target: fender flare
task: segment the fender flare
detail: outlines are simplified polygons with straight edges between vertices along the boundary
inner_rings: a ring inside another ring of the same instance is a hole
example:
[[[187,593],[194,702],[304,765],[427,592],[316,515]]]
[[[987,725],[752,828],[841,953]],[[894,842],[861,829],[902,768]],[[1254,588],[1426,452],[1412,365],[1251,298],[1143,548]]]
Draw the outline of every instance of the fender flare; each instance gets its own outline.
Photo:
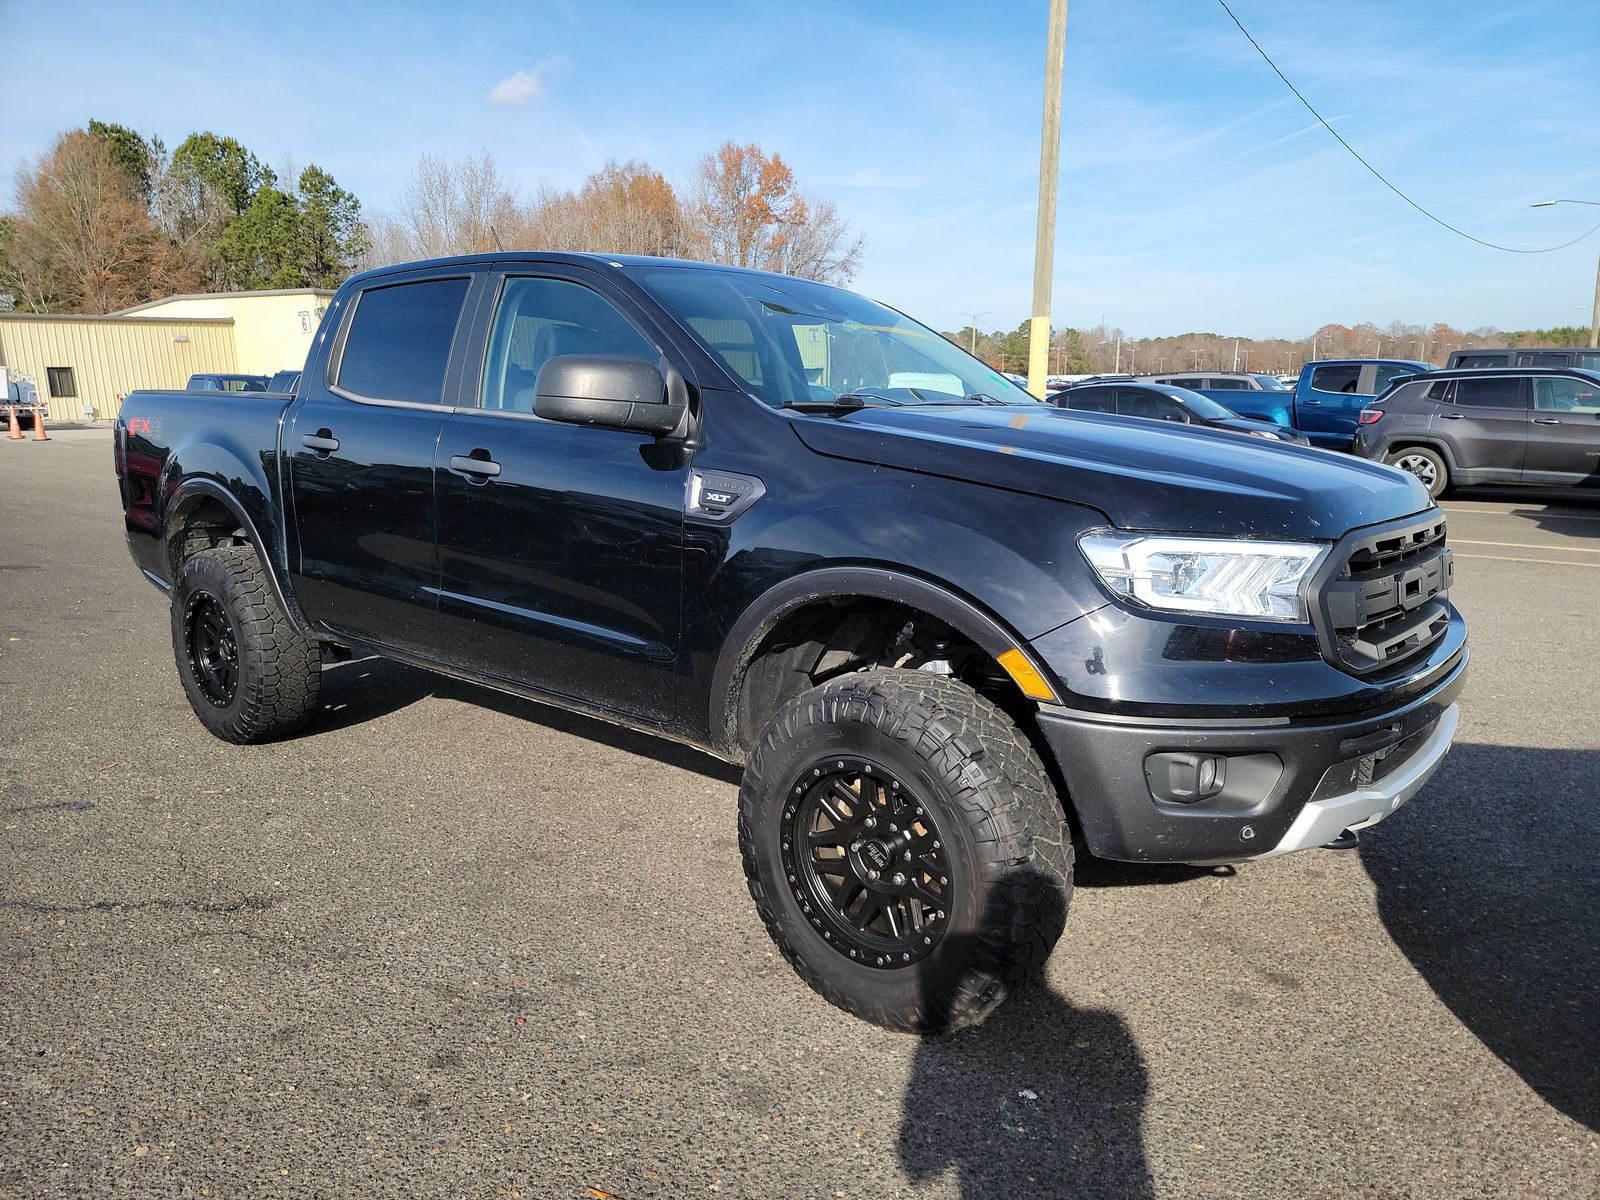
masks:
[[[163,523],[162,546],[166,563],[172,564],[171,533],[176,524],[203,498],[220,502],[239,523],[257,554],[274,595],[294,626],[310,639],[319,640],[319,635],[313,630],[284,581],[283,569],[254,521],[240,502],[228,489],[210,479],[194,478],[185,481],[169,501],[166,519]],[[176,585],[176,570],[172,582]]]
[[[1447,442],[1427,432],[1415,435],[1407,434],[1391,436],[1389,442],[1385,444],[1382,461],[1386,463],[1390,455],[1412,446],[1422,447],[1437,451],[1445,461],[1447,469],[1453,476],[1459,472],[1452,450]]]
[[[762,592],[737,619],[724,640],[711,676],[709,712],[709,737],[716,751],[738,762],[746,753],[739,736],[739,699],[745,672],[761,641],[781,619],[802,606],[822,599],[864,597],[894,601],[922,611],[948,624],[994,658],[1015,649],[1046,679],[1051,679],[1027,642],[978,604],[948,588],[904,571],[867,566],[843,566],[814,569],[788,578]]]

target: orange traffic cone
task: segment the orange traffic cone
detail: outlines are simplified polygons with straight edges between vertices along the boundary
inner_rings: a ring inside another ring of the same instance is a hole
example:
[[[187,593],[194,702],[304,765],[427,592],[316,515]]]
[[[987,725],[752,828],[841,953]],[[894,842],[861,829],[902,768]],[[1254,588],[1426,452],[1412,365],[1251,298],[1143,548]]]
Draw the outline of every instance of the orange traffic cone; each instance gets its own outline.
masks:
[[[13,406],[6,408],[8,428],[7,438],[11,440],[21,440],[23,436],[20,429],[20,421]]]
[[[43,405],[35,406],[33,411],[34,431],[34,436],[33,440],[38,441],[50,440],[45,430],[45,409]]]

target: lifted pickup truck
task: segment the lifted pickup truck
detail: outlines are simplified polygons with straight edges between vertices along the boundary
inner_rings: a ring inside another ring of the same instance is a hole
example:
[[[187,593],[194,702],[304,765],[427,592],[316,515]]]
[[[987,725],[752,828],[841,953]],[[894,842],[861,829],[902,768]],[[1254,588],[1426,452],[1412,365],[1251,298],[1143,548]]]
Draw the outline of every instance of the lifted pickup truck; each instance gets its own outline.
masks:
[[[979,1019],[1048,955],[1066,916],[1076,840],[1096,855],[1143,862],[1230,863],[1314,847],[1380,820],[1422,788],[1450,745],[1467,658],[1464,624],[1452,605],[1444,519],[1415,478],[1381,465],[1190,426],[1158,426],[1043,406],[939,335],[857,294],[784,276],[644,258],[505,253],[389,268],[352,277],[334,298],[293,397],[244,393],[224,410],[194,393],[135,392],[122,407],[114,444],[130,549],[142,573],[168,594],[178,678],[203,725],[234,743],[286,736],[314,714],[324,655],[378,654],[654,732],[745,766],[737,819],[745,873],[765,927],[804,980],[835,1004],[892,1028],[944,1031]]]

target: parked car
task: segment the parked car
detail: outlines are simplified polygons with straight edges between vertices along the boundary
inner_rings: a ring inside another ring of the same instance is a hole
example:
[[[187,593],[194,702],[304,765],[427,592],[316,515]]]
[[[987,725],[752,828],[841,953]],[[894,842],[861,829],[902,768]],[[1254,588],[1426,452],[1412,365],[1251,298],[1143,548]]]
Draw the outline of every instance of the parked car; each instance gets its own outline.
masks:
[[[962,349],[899,313],[841,289],[782,275],[639,257],[521,252],[380,268],[348,279],[334,296],[294,397],[250,394],[223,408],[192,392],[135,392],[121,409],[114,445],[129,547],[137,567],[167,595],[177,676],[198,720],[236,744],[286,736],[316,713],[322,655],[379,654],[651,732],[744,765],[737,826],[747,883],[768,931],[808,985],[842,1008],[894,1029],[947,1030],[978,1020],[1050,953],[1070,897],[1075,832],[1095,855],[1143,862],[1235,862],[1311,848],[1382,819],[1424,786],[1454,737],[1467,660],[1466,629],[1452,604],[1445,519],[1414,478],[1380,465],[1160,422],[1086,418],[1037,402]],[[597,845],[587,871],[651,870]],[[585,804],[654,803],[600,783]]]
[[[1149,375],[1141,377],[1157,383],[1165,383],[1210,395],[1211,393],[1249,391],[1287,392],[1292,390],[1274,375],[1262,373],[1210,371],[1189,372]]]
[[[1413,474],[1435,498],[1453,485],[1512,484],[1548,486],[1600,486],[1600,372],[1571,368],[1528,368],[1449,370],[1398,382],[1394,389],[1362,411],[1354,449],[1357,454],[1393,465]]]
[[[1209,427],[1270,440],[1309,445],[1308,438],[1285,426],[1242,417],[1211,398],[1184,388],[1148,382],[1127,376],[1120,379],[1106,378],[1088,380],[1051,393],[1047,398],[1053,405],[1082,412],[1091,412]]]
[[[1266,380],[1278,383],[1273,376],[1250,375],[1258,386],[1244,384],[1242,376],[1211,372],[1165,375],[1154,378],[1182,386],[1190,386],[1184,379],[1224,386],[1198,389],[1242,415],[1290,427],[1305,435],[1314,445],[1348,451],[1354,436],[1359,411],[1369,398],[1384,392],[1395,378],[1436,369],[1430,364],[1412,360],[1386,359],[1336,359],[1312,361],[1304,365],[1293,390],[1267,386]]]
[[[1447,358],[1446,369],[1521,367],[1578,367],[1588,369],[1600,369],[1600,349],[1592,348],[1465,348],[1452,351]]]
[[[270,378],[266,390],[270,392],[293,395],[297,389],[301,374],[301,370],[280,370]]]
[[[264,375],[200,373],[191,375],[185,390],[194,391],[260,392],[268,390],[268,377]]]

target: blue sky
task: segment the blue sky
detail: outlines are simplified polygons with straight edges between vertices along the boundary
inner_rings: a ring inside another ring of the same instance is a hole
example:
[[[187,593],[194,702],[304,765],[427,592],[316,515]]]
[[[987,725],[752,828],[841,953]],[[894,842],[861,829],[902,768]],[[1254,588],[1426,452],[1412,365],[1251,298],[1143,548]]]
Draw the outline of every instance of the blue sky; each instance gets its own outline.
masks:
[[[160,133],[171,145],[198,128],[236,136],[268,162],[317,162],[376,211],[389,205],[420,152],[455,155],[487,148],[519,186],[573,185],[608,158],[642,158],[680,180],[698,156],[728,137],[782,152],[805,186],[832,197],[868,241],[856,287],[943,329],[961,325],[957,312],[991,312],[981,323],[1009,328],[1028,315],[1046,3],[673,3],[615,0],[362,4],[86,3],[0,0],[8,81],[0,110],[0,172],[9,173],[45,149],[56,132],[97,117]],[[1069,19],[1054,313],[1057,324],[1114,324],[1139,337],[1201,329],[1248,336],[1302,336],[1324,321],[1435,321],[1509,328],[1586,323],[1600,236],[1550,255],[1509,255],[1473,246],[1424,221],[1362,170],[1288,93],[1212,0],[1072,0]],[[1363,154],[1424,205],[1480,237],[1522,247],[1564,242],[1600,220],[1600,209],[1526,207],[1547,195],[1600,199],[1600,22],[1570,2],[1447,3],[1440,0],[1237,0],[1233,8],[1288,75]]]

